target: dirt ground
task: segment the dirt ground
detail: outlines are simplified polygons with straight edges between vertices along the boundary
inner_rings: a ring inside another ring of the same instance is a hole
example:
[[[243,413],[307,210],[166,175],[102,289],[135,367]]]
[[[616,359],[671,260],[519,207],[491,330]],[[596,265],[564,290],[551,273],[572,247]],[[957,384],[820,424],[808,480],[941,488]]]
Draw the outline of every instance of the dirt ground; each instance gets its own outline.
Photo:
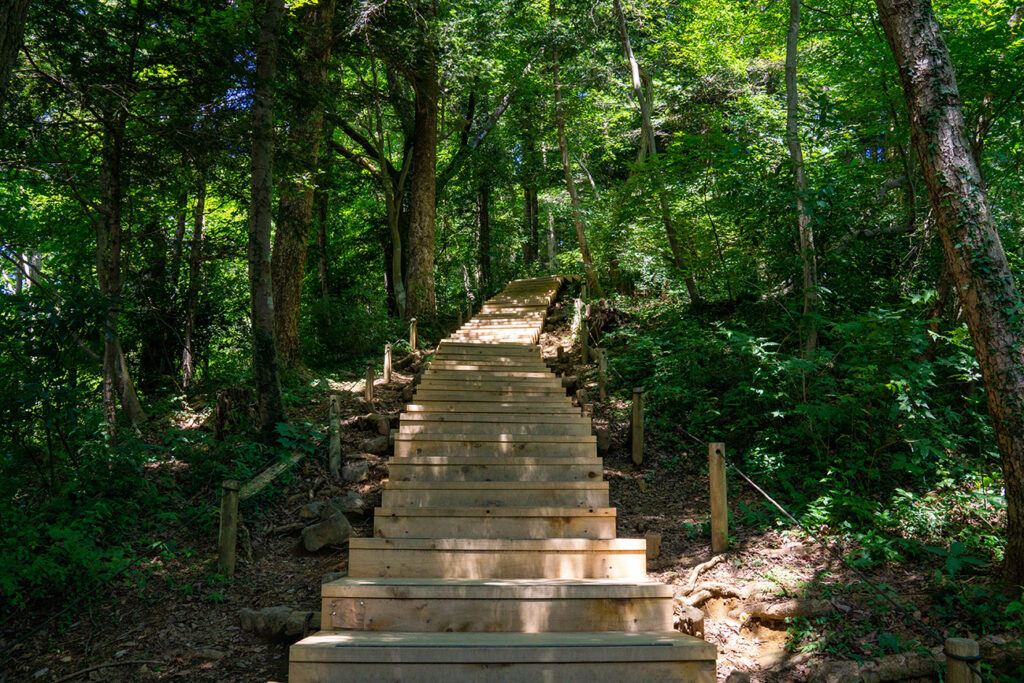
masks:
[[[279,605],[318,610],[322,576],[347,570],[347,549],[338,546],[315,554],[305,552],[299,538],[298,509],[307,502],[324,500],[350,489],[362,494],[371,510],[379,504],[381,482],[387,475],[386,458],[371,459],[370,479],[345,487],[332,482],[323,447],[302,462],[290,484],[261,509],[263,520],[247,523],[235,580],[229,585],[210,583],[217,538],[188,534],[178,541],[190,551],[149,559],[150,578],[145,586],[121,582],[13,648],[0,641],[7,662],[0,681],[126,681],[151,680],[220,681],[281,681],[286,679],[289,641],[269,642],[240,629],[239,610]],[[693,569],[711,558],[708,536],[700,530],[708,518],[706,452],[699,448],[670,455],[651,445],[644,465],[634,466],[629,456],[627,406],[615,399],[593,406],[595,425],[609,428],[612,440],[604,461],[613,506],[618,507],[618,536],[661,535],[661,554],[649,561],[650,576],[676,587],[685,600],[691,582],[709,590],[709,600],[702,602],[704,637],[719,647],[718,672],[721,680],[734,671],[747,672],[753,681],[807,681],[826,659],[849,660],[849,656],[828,655],[827,644],[812,655],[787,647],[787,624],[748,616],[744,610],[750,603],[819,598],[824,586],[854,585],[858,580],[810,540],[790,532],[734,530],[731,550],[723,560],[691,580]],[[897,632],[933,645],[899,618],[872,608],[870,598],[854,593],[828,599],[832,610],[842,612],[841,622],[859,626],[866,652],[883,633]],[[325,387],[322,400],[308,406],[304,419],[325,425],[331,392],[343,396],[343,419],[365,413],[360,383]],[[561,373],[574,374],[578,350],[558,365],[556,347],[570,348],[569,315],[557,313],[542,340],[545,356]],[[413,375],[397,371],[391,385],[377,384],[375,412],[396,415],[403,404],[402,391]],[[872,577],[893,587],[912,604],[924,594],[919,577],[906,573],[877,569]],[[345,429],[344,452],[357,452],[362,441],[376,435],[368,430]],[[351,517],[358,535],[372,534],[372,516]],[[756,501],[754,492],[736,486],[732,503]],[[30,614],[19,627],[27,629],[47,614]],[[917,612],[927,623],[942,630],[925,612]]]

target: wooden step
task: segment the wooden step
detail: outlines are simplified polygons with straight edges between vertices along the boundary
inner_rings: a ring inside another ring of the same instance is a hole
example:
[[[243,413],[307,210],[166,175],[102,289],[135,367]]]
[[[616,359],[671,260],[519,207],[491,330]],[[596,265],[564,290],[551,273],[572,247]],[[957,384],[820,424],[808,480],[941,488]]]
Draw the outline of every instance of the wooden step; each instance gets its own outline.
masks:
[[[395,438],[394,451],[395,457],[405,457],[418,455],[435,456],[465,456],[469,455],[510,456],[514,455],[539,457],[596,456],[596,443],[593,437],[542,437],[547,440],[540,441],[536,436],[527,436],[515,437],[515,441],[489,441],[480,439],[481,435],[472,435],[473,440],[463,439],[448,440],[446,435],[443,440],[439,434],[436,438],[428,438],[433,435],[405,436],[400,434]],[[572,441],[556,441],[556,439],[572,439]]]
[[[452,481],[448,480],[432,481],[387,480],[382,491],[382,507],[389,507],[531,507],[542,506],[565,507],[600,507],[608,505],[608,482],[599,480],[563,481]]]
[[[565,393],[565,389],[562,385],[560,379],[553,376],[528,378],[516,377],[471,377],[468,372],[462,376],[440,376],[429,371],[424,376],[417,388],[424,388],[428,387],[442,389],[448,388],[453,390],[466,391],[479,390],[492,391],[533,391],[541,389],[551,389],[557,392]]]
[[[475,366],[451,367],[431,364],[428,370],[424,373],[424,377],[433,377],[441,379],[469,380],[476,381],[487,380],[491,381],[500,380],[551,379],[556,377],[550,370],[522,370],[510,369],[506,366],[494,366],[490,368]]]
[[[326,631],[305,638],[290,647],[289,683],[358,681],[368,683],[438,683],[484,682],[489,683],[521,683],[525,681],[547,681],[561,683],[621,683],[628,680],[649,683],[713,683],[716,679],[716,646],[681,633],[614,632],[594,633],[392,633]]]
[[[597,481],[602,478],[603,468],[600,459],[587,457],[544,458],[460,456],[450,457],[422,457],[392,458],[389,463],[389,476],[391,481],[474,481],[478,482],[489,481]]]
[[[376,508],[374,515],[374,536],[389,538],[469,538],[492,539],[537,539],[558,538],[615,539],[616,510],[612,508],[495,507],[491,508],[425,508],[403,507],[399,508]]]
[[[402,538],[350,538],[349,575],[353,577],[459,578],[488,579],[492,578],[607,579],[644,579],[646,575],[646,553],[644,539],[616,539],[598,540],[576,539],[424,539]]]
[[[586,424],[570,423],[566,424],[548,423],[512,423],[467,421],[459,422],[454,421],[426,423],[414,423],[408,421],[400,423],[399,434],[442,434],[456,432],[463,434],[506,435],[541,435],[580,436],[592,435],[592,428]]]
[[[582,425],[590,429],[592,424],[591,420],[578,415],[559,414],[501,413],[457,413],[453,414],[426,412],[403,412],[401,416],[401,424],[438,423],[470,423],[475,422],[505,424],[561,424]]]
[[[419,400],[415,403],[407,404],[405,409],[407,413],[468,414],[506,414],[527,415],[531,414],[546,415],[569,415],[579,417],[582,409],[567,402],[546,403],[542,405],[531,402],[512,402],[479,400],[475,401],[432,400]]]
[[[321,630],[432,632],[475,632],[668,631],[672,631],[672,591],[669,586],[649,581],[557,580],[493,580],[398,578],[344,578],[325,584],[322,589]]]
[[[423,389],[417,389],[414,393],[415,401],[422,402],[427,400],[458,401],[496,402],[569,405],[569,401],[564,390],[542,389],[492,391],[488,390],[450,390],[430,387]]]

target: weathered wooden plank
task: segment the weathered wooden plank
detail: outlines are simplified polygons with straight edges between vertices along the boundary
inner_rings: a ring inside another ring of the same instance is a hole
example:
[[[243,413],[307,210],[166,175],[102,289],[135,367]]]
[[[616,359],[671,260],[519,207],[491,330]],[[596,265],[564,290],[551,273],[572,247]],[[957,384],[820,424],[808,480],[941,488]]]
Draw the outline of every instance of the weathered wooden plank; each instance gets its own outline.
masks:
[[[500,539],[504,538],[537,539],[562,538],[615,539],[615,508],[494,507],[490,508],[401,508],[377,508],[374,517],[374,532],[376,537],[399,538],[467,538]]]

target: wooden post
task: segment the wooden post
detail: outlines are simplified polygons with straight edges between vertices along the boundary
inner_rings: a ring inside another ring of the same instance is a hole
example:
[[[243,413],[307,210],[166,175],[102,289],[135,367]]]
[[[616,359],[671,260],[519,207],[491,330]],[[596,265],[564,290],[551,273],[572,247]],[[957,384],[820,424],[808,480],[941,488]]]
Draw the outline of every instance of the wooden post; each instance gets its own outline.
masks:
[[[383,378],[383,382],[388,385],[391,382],[392,368],[392,348],[390,343],[385,345],[384,356]]]
[[[580,335],[581,341],[581,363],[586,364],[590,361],[589,342],[589,318],[585,315],[581,321]]]
[[[947,638],[945,642],[946,664],[946,672],[945,679],[946,683],[980,683],[981,678],[970,669],[968,661],[962,661],[964,659],[977,661],[980,651],[977,641],[965,638]]]
[[[631,436],[631,452],[632,460],[637,466],[643,463],[644,438],[643,395],[645,390],[641,387],[633,388],[632,397]]]
[[[329,428],[329,468],[333,477],[337,478],[340,472],[341,462],[340,419],[340,397],[336,395],[332,395],[330,399]]]
[[[374,395],[374,388],[375,372],[373,362],[367,362],[365,379],[364,398],[368,403],[372,403]]]
[[[414,352],[418,347],[417,322],[416,318],[410,318],[410,346]]]
[[[728,517],[726,483],[724,458],[725,450],[725,443],[709,443],[709,464],[712,552],[716,554],[728,551]]]
[[[458,311],[457,320],[457,328],[455,329],[460,329],[463,325],[463,313],[461,309]]]
[[[599,401],[603,403],[607,398],[606,385],[607,361],[606,350],[599,348],[596,351],[598,358],[598,385]]]
[[[219,540],[218,545],[218,571],[230,578],[234,575],[236,560],[236,547],[238,519],[239,484],[238,480],[224,480],[222,484],[222,496],[220,512]]]
[[[581,300],[586,301],[588,297],[588,288],[586,284],[583,284],[581,288]]]

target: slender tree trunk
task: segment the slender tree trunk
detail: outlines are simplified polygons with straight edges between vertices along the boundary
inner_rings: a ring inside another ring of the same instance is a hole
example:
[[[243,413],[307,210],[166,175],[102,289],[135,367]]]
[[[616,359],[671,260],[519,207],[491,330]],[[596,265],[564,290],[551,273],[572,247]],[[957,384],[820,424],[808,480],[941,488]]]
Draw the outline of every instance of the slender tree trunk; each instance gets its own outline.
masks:
[[[554,102],[558,140],[563,170],[572,208],[574,224],[586,276],[591,293],[596,297],[603,297],[603,292],[594,267],[582,221],[578,197],[574,180],[572,175],[565,132],[565,118],[561,100],[561,84],[559,78],[559,53],[556,49],[553,54]],[[550,14],[553,21],[556,11],[555,0],[550,1]]]
[[[1007,507],[1007,542],[1004,566],[1008,585],[1017,590],[1024,584],[1024,331],[1021,326],[1024,307],[987,202],[982,177],[970,145],[953,65],[929,0],[876,0],[885,34],[895,58],[908,107],[913,144],[922,169],[947,266],[957,290],[981,370],[989,413],[1002,459]]]
[[[548,225],[547,232],[547,253],[548,263],[550,270],[554,271],[557,265],[555,260],[556,252],[555,227],[554,216],[549,204],[547,210]]]
[[[293,103],[288,136],[289,158],[292,162],[291,174],[281,185],[278,215],[273,247],[272,271],[274,298],[275,335],[280,361],[294,368],[302,364],[298,332],[300,306],[313,208],[313,202],[322,138],[323,106],[333,34],[332,29],[336,0],[320,0],[316,4],[307,5],[302,11],[303,52],[298,69],[299,92]]]
[[[0,0],[0,109],[2,109],[6,99],[7,86],[12,69],[22,45],[27,11],[30,4],[30,0]]]
[[[799,106],[797,84],[796,80],[800,23],[800,0],[789,0],[790,15],[786,54],[785,77],[787,101],[786,138],[793,168],[798,220],[799,246],[803,272],[803,302],[804,352],[807,357],[812,357],[817,349],[817,327],[814,317],[818,295],[817,270],[813,231],[810,215],[806,205],[806,198],[808,190],[799,132]]]
[[[284,0],[265,0],[257,46],[256,69],[251,116],[252,136],[251,163],[252,167],[248,249],[248,262],[254,353],[253,366],[259,412],[260,431],[264,440],[272,442],[277,424],[285,421],[274,332],[274,305],[271,280],[270,247],[272,193],[273,119],[273,82],[275,77],[279,29]]]
[[[479,271],[478,283],[483,292],[488,293],[491,285],[491,273],[490,250],[491,250],[489,213],[491,187],[486,181],[480,184],[478,199],[478,255]]]
[[[317,228],[317,247],[316,251],[317,259],[317,276],[321,299],[326,306],[329,296],[328,258],[327,251],[328,197],[326,186],[330,178],[333,162],[333,156],[328,148],[326,154],[321,160],[319,179],[314,195],[314,205]],[[323,137],[328,144],[333,138],[333,126],[327,125]]]
[[[178,211],[176,216],[174,233],[172,243],[172,255],[170,269],[170,288],[172,296],[176,295],[179,282],[184,239],[187,225],[187,193],[185,189],[185,183],[182,183],[182,188],[177,199],[177,205]]]
[[[205,224],[206,181],[204,173],[199,173],[197,193],[193,219],[193,231],[190,249],[188,283],[186,302],[183,349],[182,354],[182,386],[187,389],[195,379],[195,360],[193,346],[194,331],[201,277],[203,231]]]
[[[418,69],[413,80],[415,100],[414,142],[411,162],[410,217],[408,247],[408,267],[406,279],[409,315],[433,315],[436,311],[434,272],[436,178],[436,160],[438,125],[438,67],[435,57],[431,54]]]
[[[94,219],[97,235],[96,261],[99,287],[110,303],[105,317],[103,334],[104,342],[102,389],[103,404],[111,439],[115,438],[117,423],[116,402],[119,397],[121,406],[131,425],[136,426],[148,419],[140,402],[122,352],[118,330],[119,308],[117,301],[121,297],[122,205],[123,196],[122,173],[122,160],[127,113],[123,107],[104,121],[100,180],[103,192],[100,214]]]
[[[652,122],[651,103],[644,91],[639,65],[633,52],[620,0],[613,0],[613,7],[617,17],[617,23],[624,56],[630,68],[633,91],[640,110],[644,144],[642,144],[638,159],[642,161],[646,149],[656,166],[658,154],[657,141]],[[681,247],[673,224],[661,167],[656,167],[657,189],[662,220],[675,265],[683,275],[688,294],[693,303],[700,303],[701,299],[691,266]],[[692,254],[692,248],[687,248]]]

